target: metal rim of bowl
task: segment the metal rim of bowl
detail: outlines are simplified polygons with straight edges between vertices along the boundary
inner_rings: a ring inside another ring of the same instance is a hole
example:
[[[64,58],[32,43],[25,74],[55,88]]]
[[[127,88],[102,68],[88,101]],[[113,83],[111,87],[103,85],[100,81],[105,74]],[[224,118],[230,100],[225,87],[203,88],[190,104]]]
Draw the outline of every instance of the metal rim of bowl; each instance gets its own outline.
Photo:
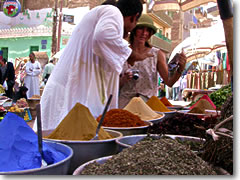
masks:
[[[102,128],[110,130],[115,130],[113,129],[122,130],[126,130],[137,129],[141,129],[146,128],[153,125],[153,123],[148,121],[143,121],[148,125],[143,126],[131,127],[114,127],[102,126]]]
[[[91,160],[81,165],[76,169],[75,170],[73,173],[73,175],[79,175],[80,172],[88,165],[95,162],[100,163],[98,162],[105,161],[112,158],[112,154],[111,156],[106,156]]]
[[[158,118],[150,120],[144,120],[145,122],[149,122],[154,123],[155,121],[159,121],[164,119],[165,118],[165,114],[162,112],[158,112],[156,113],[163,115],[159,118]]]
[[[76,144],[80,143],[85,144],[96,144],[100,143],[107,142],[115,141],[117,137],[118,138],[123,136],[124,135],[120,132],[108,129],[103,129],[106,131],[114,132],[115,133],[119,135],[119,136],[109,139],[101,140],[87,140],[83,141],[82,139],[82,141],[78,140],[62,140],[56,139],[42,138],[47,141],[52,141],[61,143]]]
[[[188,110],[179,110],[178,112],[180,113],[192,115],[201,116],[209,116],[209,114],[194,113],[189,113],[190,109]],[[215,114],[213,115],[220,115],[221,113],[221,111],[211,110],[205,110],[205,112],[211,112]]]
[[[122,146],[127,148],[133,146],[125,143],[119,142],[123,139],[126,139],[130,137],[147,137],[147,134],[140,134],[138,135],[131,135],[120,137],[116,139],[116,143]],[[192,136],[178,135],[168,134],[166,134],[162,136],[164,136],[171,137],[172,139],[179,138],[184,138],[202,141],[205,141],[205,139],[197,137]],[[149,134],[150,137],[158,137],[161,135],[157,134]]]
[[[24,174],[25,172],[29,173],[33,172],[37,172],[43,170],[48,169],[52,167],[58,166],[60,164],[64,163],[69,160],[73,157],[73,152],[72,148],[64,144],[56,142],[46,141],[44,140],[45,143],[49,143],[61,145],[69,149],[70,151],[70,155],[66,158],[61,161],[58,162],[50,165],[41,167],[39,168],[29,169],[17,171],[16,171],[0,172],[0,176],[1,174],[4,175],[9,175],[20,174]]]
[[[163,112],[158,112],[157,114],[163,115],[161,117],[154,119],[148,120],[144,120],[142,121],[149,122],[162,119],[166,116],[165,115]]]
[[[178,111],[175,109],[170,109],[169,108],[170,112],[164,112],[154,111],[159,114],[161,113],[168,114],[176,113]]]

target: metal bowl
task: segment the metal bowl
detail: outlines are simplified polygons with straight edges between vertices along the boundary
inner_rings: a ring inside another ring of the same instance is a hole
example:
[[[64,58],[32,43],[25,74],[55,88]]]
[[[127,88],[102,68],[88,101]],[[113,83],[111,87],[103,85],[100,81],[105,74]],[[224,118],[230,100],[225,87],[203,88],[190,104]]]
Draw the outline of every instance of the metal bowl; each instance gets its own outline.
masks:
[[[73,149],[74,155],[73,153],[73,157],[71,160],[70,167],[68,173],[68,174],[72,174],[75,169],[80,165],[86,162],[100,157],[112,155],[117,153],[118,151],[118,146],[115,142],[116,138],[122,137],[122,133],[112,130],[106,130],[108,129],[104,130],[109,133],[113,137],[112,139],[100,140],[79,141],[64,140],[50,139],[45,139],[48,141],[59,142],[69,146]],[[44,131],[43,134],[45,136],[50,134],[53,130],[49,130],[51,131]]]
[[[145,126],[133,127],[111,127],[101,126],[105,129],[108,130],[112,130],[117,131],[121,133],[122,133],[123,136],[138,134],[143,134],[147,133],[148,127],[152,125],[154,123],[150,122],[144,121],[146,125]]]
[[[87,162],[78,167],[73,173],[73,175],[80,175],[80,174],[84,169],[86,166],[95,162],[100,163],[98,164],[103,164],[108,160],[112,158],[112,156],[106,156],[104,157],[98,158]],[[218,175],[230,175],[227,171],[221,168],[217,167],[213,167]]]
[[[157,113],[163,115],[159,118],[150,120],[145,120],[145,122],[150,122],[154,124],[155,124],[162,121],[165,117],[165,114],[163,112],[159,112]]]
[[[204,114],[194,113],[189,113],[190,109],[188,110],[180,110],[177,112],[185,114],[192,115],[196,116],[200,118],[204,118],[212,116],[216,116],[216,117],[221,115],[221,111],[211,110],[205,110],[205,113]]]
[[[165,106],[170,110],[180,110],[184,108],[184,106],[178,105],[174,105],[172,106]]]
[[[85,163],[78,167],[73,173],[73,175],[80,175],[81,171],[88,165],[92,163],[96,162],[100,164],[102,164],[106,162],[107,160],[112,158],[112,156],[105,156],[107,157],[103,157],[92,160]]]
[[[177,110],[176,109],[172,109],[168,112],[162,112],[154,111],[159,114],[164,113],[165,115],[163,119],[161,120],[172,117],[176,114]]]
[[[0,175],[67,175],[70,165],[70,161],[73,156],[73,150],[69,146],[59,143],[54,142],[44,141],[46,143],[50,146],[52,147],[56,150],[65,154],[66,156],[67,157],[63,160],[57,163],[49,165],[44,167],[26,170],[19,171],[1,172],[0,171]]]
[[[134,135],[121,137],[116,139],[116,143],[119,145],[119,151],[122,151],[124,149],[132,146],[143,139],[148,135],[146,134],[142,134],[140,135]],[[204,142],[204,140],[200,138],[191,136],[175,135],[166,134],[164,135],[173,139],[178,139],[182,141],[191,140],[191,141],[200,142]],[[161,136],[157,134],[151,134],[150,136],[154,138],[154,139],[158,139],[162,137]]]

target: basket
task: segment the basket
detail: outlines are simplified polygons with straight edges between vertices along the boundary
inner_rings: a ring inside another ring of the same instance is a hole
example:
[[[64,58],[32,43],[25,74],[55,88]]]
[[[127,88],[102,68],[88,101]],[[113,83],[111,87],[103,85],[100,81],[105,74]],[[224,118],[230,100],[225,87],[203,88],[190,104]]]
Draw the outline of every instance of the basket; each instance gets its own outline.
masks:
[[[25,120],[25,122],[31,121],[32,119],[32,117],[29,109],[27,108],[25,108],[23,112],[11,112],[17,115]],[[28,117],[27,119],[24,119],[24,118],[27,113]]]

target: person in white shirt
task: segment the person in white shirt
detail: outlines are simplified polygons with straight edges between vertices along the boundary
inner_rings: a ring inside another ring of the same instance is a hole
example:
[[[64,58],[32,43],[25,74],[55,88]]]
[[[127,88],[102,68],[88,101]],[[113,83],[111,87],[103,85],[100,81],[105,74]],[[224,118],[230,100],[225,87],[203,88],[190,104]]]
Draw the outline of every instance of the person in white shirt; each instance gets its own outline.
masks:
[[[55,59],[51,59],[48,64],[45,65],[44,70],[42,77],[43,80],[45,84],[46,84],[49,77],[52,72],[55,65],[54,63]]]
[[[40,95],[40,91],[39,76],[41,72],[41,64],[37,61],[35,59],[35,55],[34,53],[30,53],[29,57],[30,59],[31,60],[26,63],[26,70],[25,68],[26,75],[24,81],[25,86],[28,88],[27,95],[28,100],[30,98],[34,95]]]
[[[77,102],[87,106],[95,118],[102,114],[104,107],[111,93],[113,96],[109,109],[118,107],[119,76],[122,70],[123,65],[126,60],[133,65],[135,61],[139,61],[153,55],[148,53],[140,54],[133,51],[128,46],[128,42],[123,38],[127,38],[128,34],[136,25],[138,19],[141,15],[143,7],[140,0],[118,0],[115,5],[100,5],[92,9],[86,14],[75,28],[69,41],[53,70],[44,89],[41,99],[42,130],[48,130],[55,129]],[[36,129],[36,122],[33,127]]]

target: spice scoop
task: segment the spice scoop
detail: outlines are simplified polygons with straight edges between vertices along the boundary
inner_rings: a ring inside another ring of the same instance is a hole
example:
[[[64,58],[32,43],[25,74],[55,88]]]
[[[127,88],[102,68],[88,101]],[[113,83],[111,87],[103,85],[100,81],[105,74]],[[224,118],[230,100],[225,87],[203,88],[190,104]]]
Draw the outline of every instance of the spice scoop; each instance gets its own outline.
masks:
[[[37,119],[37,128],[38,142],[38,146],[39,152],[41,156],[42,161],[41,159],[42,164],[41,167],[47,166],[48,165],[46,161],[44,160],[42,146],[42,132],[41,119],[41,115],[40,104],[38,104],[36,105]]]
[[[103,121],[108,108],[110,104],[112,98],[112,94],[110,94],[109,98],[105,107],[103,113],[99,122],[96,130],[96,135],[90,140],[99,140],[98,137],[98,133],[100,129],[101,125]]]

